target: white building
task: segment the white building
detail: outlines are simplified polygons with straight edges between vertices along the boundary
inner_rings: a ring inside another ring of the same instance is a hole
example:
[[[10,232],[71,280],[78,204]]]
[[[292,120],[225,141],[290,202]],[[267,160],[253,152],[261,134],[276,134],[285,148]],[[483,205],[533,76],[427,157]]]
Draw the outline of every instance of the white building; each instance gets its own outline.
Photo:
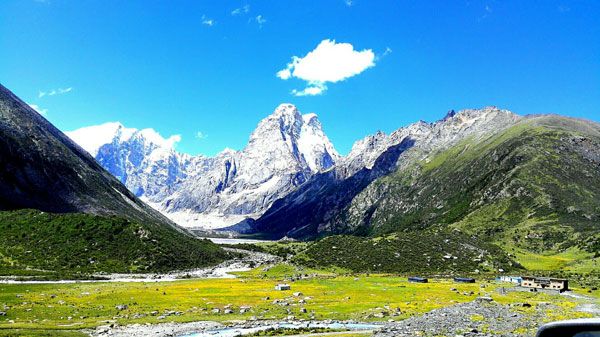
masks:
[[[291,290],[291,286],[288,284],[278,284],[275,286],[275,290],[283,291],[286,290]]]

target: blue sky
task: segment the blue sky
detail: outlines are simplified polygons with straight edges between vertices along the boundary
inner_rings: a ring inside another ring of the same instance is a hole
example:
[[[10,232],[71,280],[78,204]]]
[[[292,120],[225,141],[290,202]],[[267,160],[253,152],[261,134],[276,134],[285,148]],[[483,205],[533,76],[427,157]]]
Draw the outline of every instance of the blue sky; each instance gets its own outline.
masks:
[[[338,0],[311,2],[307,1],[232,1],[2,0],[0,4],[0,82],[29,103],[46,110],[46,117],[63,131],[118,120],[128,127],[153,128],[166,137],[179,133],[183,137],[177,148],[184,152],[212,155],[226,147],[241,149],[259,120],[270,114],[280,102],[295,103],[303,113],[314,112],[318,114],[329,137],[341,153],[347,153],[354,141],[378,130],[388,132],[417,120],[434,121],[450,110],[495,105],[521,114],[555,113],[600,121],[600,1],[416,1]],[[284,80],[275,75],[290,63],[292,56],[304,57],[326,39],[350,44],[355,53],[370,51],[373,56],[369,66],[334,77],[337,81],[320,82],[319,76],[328,69],[312,69],[312,74]],[[317,95],[297,96],[293,95],[311,86],[321,92]]]

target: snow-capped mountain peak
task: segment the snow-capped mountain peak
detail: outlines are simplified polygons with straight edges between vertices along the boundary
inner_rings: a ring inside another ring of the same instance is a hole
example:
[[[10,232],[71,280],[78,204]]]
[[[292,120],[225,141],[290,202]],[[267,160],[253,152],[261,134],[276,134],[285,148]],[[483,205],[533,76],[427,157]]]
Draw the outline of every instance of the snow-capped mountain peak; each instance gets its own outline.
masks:
[[[106,168],[124,183],[129,189],[179,224],[195,227],[220,227],[230,225],[245,218],[258,216],[275,201],[304,183],[314,174],[332,168],[340,157],[324,132],[316,114],[302,115],[294,105],[287,103],[278,106],[273,113],[261,120],[250,136],[247,146],[239,151],[226,148],[214,157],[194,156],[178,153],[174,148],[180,137],[176,135],[166,138],[152,129],[139,130],[125,127],[119,123],[110,123],[69,132],[69,136],[89,152]]]
[[[307,169],[314,173],[328,169],[339,159],[339,155],[323,131],[317,115],[313,113],[302,115],[293,104],[286,103],[280,105],[275,109],[274,113],[262,120],[252,134],[248,145],[244,151],[252,153],[265,155],[270,158],[277,157],[286,161],[291,160],[299,165],[301,169]],[[287,149],[285,154],[279,152]],[[271,163],[275,162],[267,161],[267,165]]]
[[[189,160],[189,156],[178,154],[174,149],[175,144],[180,140],[180,136],[176,135],[166,138],[162,137],[159,133],[152,129],[138,129],[124,127],[120,122],[111,122],[100,125],[87,127],[65,133],[95,158],[97,161],[114,175],[134,193],[140,197],[157,192],[166,184],[172,183],[186,176],[180,167]]]
[[[135,128],[128,128],[119,122],[109,122],[100,125],[85,127],[73,131],[65,132],[68,136],[94,157],[97,156],[99,151],[102,146],[115,142],[122,143],[135,139],[136,141],[154,149],[161,148],[165,150],[174,149],[175,146],[181,139],[180,135],[174,135],[167,138],[162,137],[158,132],[150,128],[139,130]]]
[[[317,115],[313,113],[302,115],[303,123],[301,129],[300,136],[298,140],[298,148],[312,172],[319,172],[331,168],[340,158],[340,156],[322,129],[321,123],[318,119]]]

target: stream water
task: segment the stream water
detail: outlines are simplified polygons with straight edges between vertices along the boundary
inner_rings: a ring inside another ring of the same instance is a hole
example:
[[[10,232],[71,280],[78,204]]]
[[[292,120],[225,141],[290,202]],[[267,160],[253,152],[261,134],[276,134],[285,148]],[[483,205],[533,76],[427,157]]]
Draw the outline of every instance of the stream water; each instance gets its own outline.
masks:
[[[232,238],[216,238],[206,237],[203,239],[207,239],[217,244],[232,244],[232,245],[248,243],[246,244],[252,244],[264,242],[274,242],[276,241],[260,240],[254,239]]]
[[[272,329],[276,329],[285,328],[290,329],[313,328],[326,328],[338,330],[350,330],[354,331],[373,330],[381,327],[382,325],[362,323],[333,323],[315,322],[303,323],[299,322],[295,323],[285,323],[274,323],[245,328],[237,327],[226,327],[204,331],[205,332],[191,333],[178,336],[181,337],[233,337],[251,334],[261,331]]]

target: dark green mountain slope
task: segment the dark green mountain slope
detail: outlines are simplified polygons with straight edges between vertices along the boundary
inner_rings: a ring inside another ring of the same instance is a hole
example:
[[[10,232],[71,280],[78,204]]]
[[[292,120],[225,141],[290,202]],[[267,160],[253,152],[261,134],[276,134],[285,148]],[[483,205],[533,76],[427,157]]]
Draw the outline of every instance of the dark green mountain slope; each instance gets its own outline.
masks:
[[[359,272],[371,271],[376,272],[405,273],[416,272],[426,275],[433,275],[441,273],[456,273],[495,272],[500,269],[507,270],[512,270],[521,268],[510,257],[497,246],[479,238],[465,234],[455,230],[433,228],[428,230],[408,232],[380,237],[370,238],[346,235],[342,236],[329,236],[309,245],[307,250],[294,258],[296,262],[310,266],[336,266]]]
[[[76,213],[68,214],[53,214],[32,210],[0,211],[0,274],[10,274],[28,269],[33,270],[45,270],[65,274],[103,272],[162,272],[192,268],[210,265],[223,260],[227,256],[220,248],[209,241],[183,235],[167,226],[152,226],[142,225],[122,217],[110,216],[100,216]]]
[[[0,85],[0,210],[29,208],[58,213],[78,212],[108,215],[123,215],[136,220],[167,224],[170,221],[143,203],[127,190],[124,186],[105,170],[90,156],[55,127],[7,89]]]
[[[395,172],[374,182],[357,196],[346,210],[338,215],[336,225],[341,228],[349,228],[356,234],[374,236],[391,233],[416,233],[433,228],[454,228],[499,245],[506,251],[518,256],[526,253],[539,254],[559,254],[572,249],[598,255],[600,238],[600,127],[592,122],[553,116],[541,116],[526,119],[505,131],[478,142],[468,139],[451,148],[429,156],[426,160],[412,163],[409,168]]]
[[[135,197],[122,184],[96,163],[94,159],[25,103],[0,84],[0,211],[8,212],[0,215],[0,265],[5,267],[12,266],[31,266],[35,268],[118,271],[133,269],[162,270],[169,268],[190,268],[220,262],[228,255],[212,243],[194,239],[189,232],[179,227]],[[81,267],[81,261],[87,252],[90,260],[96,258],[96,265]],[[19,209],[34,209],[57,214],[50,215],[32,211],[14,212]]]

